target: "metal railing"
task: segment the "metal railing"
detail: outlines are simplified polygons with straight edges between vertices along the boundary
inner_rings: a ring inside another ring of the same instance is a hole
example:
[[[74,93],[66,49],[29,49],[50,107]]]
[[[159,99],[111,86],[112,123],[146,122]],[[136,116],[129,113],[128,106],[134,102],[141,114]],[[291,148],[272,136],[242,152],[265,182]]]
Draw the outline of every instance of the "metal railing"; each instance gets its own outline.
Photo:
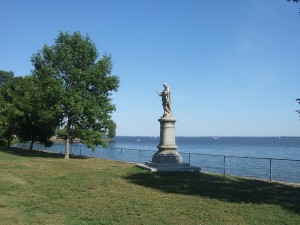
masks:
[[[300,183],[300,160],[273,158],[262,158],[250,157],[232,156],[208,154],[192,153],[181,153],[184,162],[188,162],[191,165],[201,167],[201,171],[220,174],[262,179],[272,181],[274,180],[295,183]],[[151,150],[132,149],[120,148],[98,148],[94,151],[92,151],[81,144],[71,144],[70,154],[80,156],[100,158],[135,163],[143,163],[146,161],[151,161],[153,154],[157,151]],[[35,144],[33,149],[64,154],[65,144],[56,144],[49,148],[45,148],[43,145]],[[28,148],[30,144],[24,143],[26,144],[20,144],[16,147]]]
[[[201,167],[202,171],[207,172],[211,172],[226,175],[230,175],[246,177],[251,178],[256,178],[273,181],[273,180],[289,182],[296,183],[300,183],[300,160],[273,158],[244,157],[238,156],[215,155],[211,154],[185,153],[182,153],[183,156],[187,154],[186,158],[191,165],[196,165]]]

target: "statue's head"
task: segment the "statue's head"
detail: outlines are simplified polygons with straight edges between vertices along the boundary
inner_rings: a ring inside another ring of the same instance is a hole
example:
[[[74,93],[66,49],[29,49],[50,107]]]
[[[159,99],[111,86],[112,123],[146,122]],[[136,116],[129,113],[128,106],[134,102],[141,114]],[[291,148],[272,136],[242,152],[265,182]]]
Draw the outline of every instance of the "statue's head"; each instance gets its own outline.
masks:
[[[164,88],[168,88],[168,85],[165,83],[163,83]]]

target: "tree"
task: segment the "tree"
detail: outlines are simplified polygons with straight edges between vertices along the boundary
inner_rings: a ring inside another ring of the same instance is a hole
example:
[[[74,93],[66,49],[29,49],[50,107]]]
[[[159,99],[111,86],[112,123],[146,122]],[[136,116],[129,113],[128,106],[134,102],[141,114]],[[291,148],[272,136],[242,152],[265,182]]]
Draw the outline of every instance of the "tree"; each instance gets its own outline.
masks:
[[[50,146],[53,143],[49,140],[55,133],[56,128],[60,125],[62,116],[61,105],[61,99],[59,96],[61,92],[61,86],[58,81],[52,78],[41,79],[32,76],[24,77],[21,86],[16,94],[17,96],[17,101],[15,104],[18,110],[23,113],[19,117],[17,135],[20,140],[24,142],[29,141],[31,142],[30,149],[31,151],[33,146],[34,142],[38,141],[46,146]]]
[[[70,148],[69,143],[75,138],[80,138],[84,144],[92,148],[98,145],[106,145],[107,141],[105,137],[116,127],[112,125],[111,113],[115,111],[115,107],[111,102],[111,97],[112,91],[117,91],[119,84],[119,77],[111,75],[112,64],[110,55],[104,55],[97,61],[98,55],[96,47],[92,40],[88,36],[82,36],[79,31],[72,34],[66,32],[60,32],[53,46],[44,45],[44,47],[32,57],[32,62],[35,68],[34,73],[35,77],[51,77],[60,82],[63,87],[62,108],[64,121],[63,125],[66,131],[65,142],[66,140],[65,159],[69,159]]]
[[[2,103],[3,112],[1,115],[6,121],[4,128],[7,138],[11,137],[15,135],[23,142],[30,141],[30,150],[32,150],[34,142],[37,141],[47,146],[52,144],[50,138],[54,135],[56,127],[60,125],[62,114],[60,110],[61,107],[59,95],[62,92],[59,90],[60,86],[57,81],[52,78],[40,80],[32,76],[27,76],[25,77],[16,77],[9,82],[2,89],[2,95],[4,100]]]
[[[0,105],[0,130],[1,142],[6,144],[9,149],[11,144],[11,143],[14,138],[17,131],[17,124],[16,124],[18,120],[17,117],[20,112],[15,109],[11,103],[13,98],[14,93],[19,79],[10,77],[11,78],[7,79],[4,83],[3,81],[1,86]]]

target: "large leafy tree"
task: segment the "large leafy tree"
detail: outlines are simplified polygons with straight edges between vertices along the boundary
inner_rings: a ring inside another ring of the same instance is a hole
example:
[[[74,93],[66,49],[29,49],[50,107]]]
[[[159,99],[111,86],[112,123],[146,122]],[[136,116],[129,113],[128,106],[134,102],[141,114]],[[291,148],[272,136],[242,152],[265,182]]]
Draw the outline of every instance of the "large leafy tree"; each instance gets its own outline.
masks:
[[[111,97],[112,91],[117,91],[119,83],[118,77],[111,75],[112,64],[110,55],[105,55],[98,59],[98,53],[95,45],[89,36],[82,36],[79,31],[72,34],[66,32],[60,32],[53,46],[44,45],[42,49],[32,57],[32,62],[35,68],[34,73],[35,77],[50,77],[59,81],[63,87],[62,110],[63,110],[64,126],[66,133],[65,137],[66,145],[65,158],[69,159],[70,148],[69,144],[75,138],[79,138],[89,147],[94,147],[97,145],[104,145],[108,142],[105,137],[109,134],[114,134],[115,127],[110,114],[115,110],[115,106],[111,102]]]
[[[3,111],[0,115],[6,122],[3,127],[7,139],[12,138],[15,134],[22,142],[31,141],[30,149],[31,151],[35,140],[47,146],[52,145],[50,138],[54,135],[56,127],[60,125],[62,115],[59,95],[61,92],[59,82],[52,78],[41,79],[31,76],[27,76],[25,77],[16,77],[12,79],[3,86],[1,90],[4,101],[3,101],[1,106]]]

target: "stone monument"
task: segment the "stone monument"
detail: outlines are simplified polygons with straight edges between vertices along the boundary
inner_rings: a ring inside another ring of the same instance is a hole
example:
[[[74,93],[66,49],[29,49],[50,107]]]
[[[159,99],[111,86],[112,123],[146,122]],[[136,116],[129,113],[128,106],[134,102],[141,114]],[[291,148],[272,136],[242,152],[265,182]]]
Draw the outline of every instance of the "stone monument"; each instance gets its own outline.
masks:
[[[177,150],[177,147],[175,139],[175,126],[176,118],[172,116],[171,105],[171,94],[168,85],[165,83],[163,83],[164,89],[161,93],[157,92],[160,97],[161,95],[163,110],[164,112],[162,117],[157,120],[160,122],[160,141],[158,147],[157,145],[158,151],[153,155],[151,163],[150,161],[145,162],[145,164],[137,164],[137,166],[146,169],[153,171],[198,171],[202,170],[199,167],[191,166],[187,163],[184,163],[180,154]]]

